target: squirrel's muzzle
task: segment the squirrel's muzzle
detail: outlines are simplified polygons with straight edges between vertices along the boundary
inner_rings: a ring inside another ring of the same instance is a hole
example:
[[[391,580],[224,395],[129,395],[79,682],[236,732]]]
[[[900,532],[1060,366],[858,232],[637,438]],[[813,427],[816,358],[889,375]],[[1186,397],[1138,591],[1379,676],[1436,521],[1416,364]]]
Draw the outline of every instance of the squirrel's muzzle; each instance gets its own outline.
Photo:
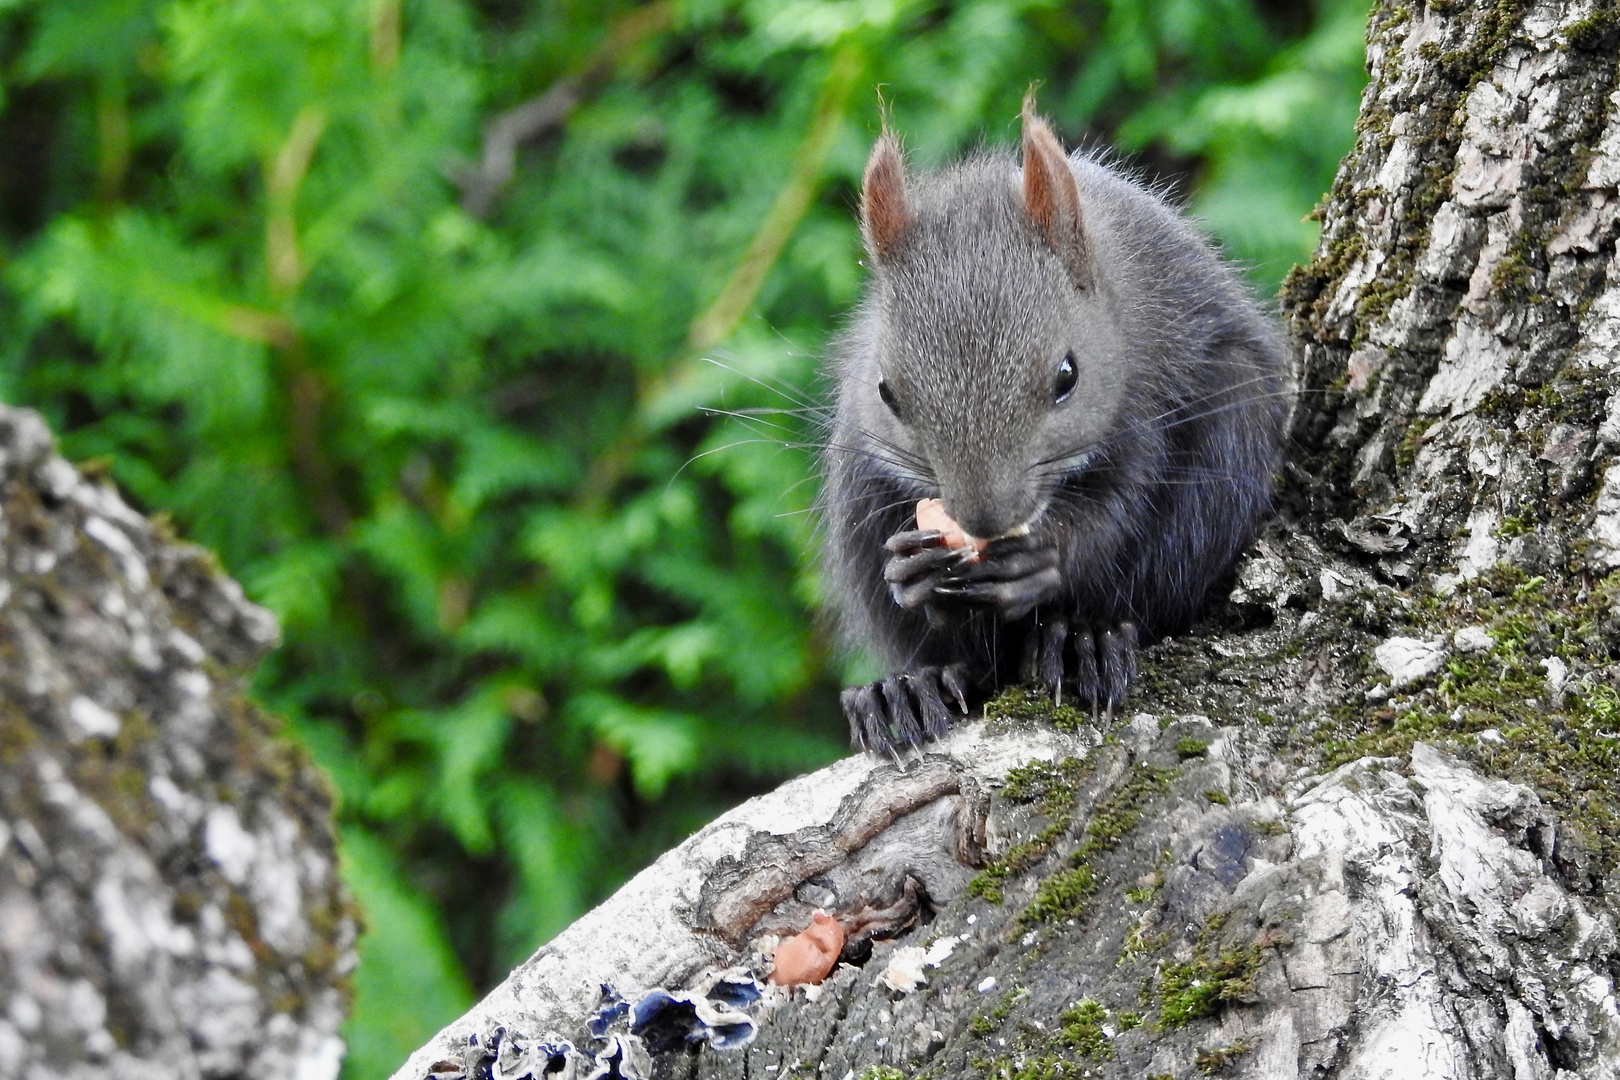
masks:
[[[993,540],[1027,533],[1038,506],[1034,494],[1026,489],[1022,476],[1010,469],[997,470],[980,464],[941,478],[941,498],[947,510],[968,536],[981,540]],[[998,471],[1010,475],[997,475]]]

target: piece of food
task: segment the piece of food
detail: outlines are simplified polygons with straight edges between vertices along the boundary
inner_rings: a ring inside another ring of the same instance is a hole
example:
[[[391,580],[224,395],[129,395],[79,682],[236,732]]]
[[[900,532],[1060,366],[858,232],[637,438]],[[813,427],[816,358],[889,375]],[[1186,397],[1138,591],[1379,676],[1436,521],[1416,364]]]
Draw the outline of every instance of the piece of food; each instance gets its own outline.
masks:
[[[989,541],[970,537],[951,516],[940,499],[929,498],[918,501],[916,512],[918,529],[941,532],[945,545],[954,549],[973,548],[975,553],[983,551]]]
[[[817,985],[825,979],[837,962],[845,941],[845,931],[835,918],[821,911],[813,912],[811,925],[802,932],[781,942],[774,955],[774,967],[769,979],[771,983],[789,987],[802,984]]]

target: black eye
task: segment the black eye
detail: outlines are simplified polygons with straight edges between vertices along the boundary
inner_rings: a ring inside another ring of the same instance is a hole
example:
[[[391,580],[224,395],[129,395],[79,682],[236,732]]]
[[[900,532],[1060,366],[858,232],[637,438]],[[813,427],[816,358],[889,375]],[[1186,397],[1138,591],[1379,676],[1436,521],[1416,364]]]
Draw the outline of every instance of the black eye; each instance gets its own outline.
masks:
[[[1065,356],[1058,366],[1055,390],[1055,401],[1060,404],[1071,395],[1077,384],[1077,367],[1074,355],[1071,350]]]
[[[883,402],[897,418],[901,417],[901,412],[894,394],[885,380],[880,379],[878,383],[878,393]]]

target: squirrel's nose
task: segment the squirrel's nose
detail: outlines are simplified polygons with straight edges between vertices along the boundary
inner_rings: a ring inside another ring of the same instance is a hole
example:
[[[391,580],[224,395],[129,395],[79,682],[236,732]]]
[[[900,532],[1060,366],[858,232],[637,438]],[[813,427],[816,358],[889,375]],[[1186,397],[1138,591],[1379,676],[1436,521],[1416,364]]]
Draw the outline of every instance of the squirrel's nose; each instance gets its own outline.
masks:
[[[968,482],[946,483],[941,497],[946,509],[966,534],[977,540],[992,540],[1027,532],[1035,509],[1033,498],[1020,485],[988,483],[986,477],[963,478]]]

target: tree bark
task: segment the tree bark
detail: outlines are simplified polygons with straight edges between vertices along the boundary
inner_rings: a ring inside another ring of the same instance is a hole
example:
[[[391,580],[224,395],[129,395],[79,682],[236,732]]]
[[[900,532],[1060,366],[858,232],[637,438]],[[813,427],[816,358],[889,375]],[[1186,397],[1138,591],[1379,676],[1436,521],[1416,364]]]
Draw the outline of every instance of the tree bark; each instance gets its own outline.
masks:
[[[302,753],[274,736],[274,724],[245,697],[245,679],[278,633],[270,615],[249,603],[203,549],[173,541],[121,501],[110,485],[88,479],[52,452],[51,436],[37,414],[0,408],[0,1078],[188,1078],[244,1076],[332,1080],[344,1050],[336,1031],[346,1009],[346,974],[353,966],[356,919],[338,880],[329,790]]]
[[[1369,24],[1369,73],[1356,142],[1324,206],[1318,255],[1289,278],[1282,301],[1300,351],[1299,398],[1279,517],[1239,569],[1230,598],[1199,634],[1154,647],[1128,719],[1100,722],[1014,694],[904,768],[853,758],[736,811],[693,837],[548,946],[402,1067],[397,1078],[582,1074],[887,1080],[916,1074],[1038,1080],[1067,1076],[1606,1077],[1620,1075],[1614,896],[1620,825],[1613,789],[1620,760],[1620,318],[1620,115],[1614,95],[1620,18],[1608,2],[1383,3]],[[814,906],[834,912],[858,940],[820,989],[770,992],[749,1013],[759,1032],[745,1048],[717,970],[764,974],[773,935],[804,927]],[[587,1031],[604,983],[641,1008]]]

